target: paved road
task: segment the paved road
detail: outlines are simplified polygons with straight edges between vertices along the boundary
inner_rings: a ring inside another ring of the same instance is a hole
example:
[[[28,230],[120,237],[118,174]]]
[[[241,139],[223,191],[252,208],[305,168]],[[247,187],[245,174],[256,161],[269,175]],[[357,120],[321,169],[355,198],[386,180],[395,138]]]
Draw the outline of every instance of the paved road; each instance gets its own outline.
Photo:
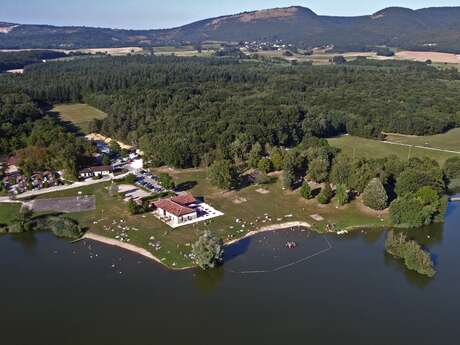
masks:
[[[26,192],[16,196],[16,200],[10,200],[9,197],[0,197],[0,203],[22,202],[21,199],[26,199],[31,197],[45,194],[49,193],[62,191],[74,189],[106,182],[110,182],[112,179],[117,180],[122,179],[131,173],[126,173],[113,178],[110,176],[105,177],[101,179],[95,180],[89,180],[81,182],[76,182],[70,185],[58,186],[40,190],[36,191],[32,191]]]

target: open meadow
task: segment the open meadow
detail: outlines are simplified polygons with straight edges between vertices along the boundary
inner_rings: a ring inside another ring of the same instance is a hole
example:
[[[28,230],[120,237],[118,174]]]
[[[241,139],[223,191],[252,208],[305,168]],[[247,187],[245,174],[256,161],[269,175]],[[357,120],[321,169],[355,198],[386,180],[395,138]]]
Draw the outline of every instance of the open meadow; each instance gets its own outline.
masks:
[[[49,113],[54,116],[56,116],[64,122],[70,124],[74,126],[79,130],[84,133],[89,133],[89,125],[92,120],[99,119],[104,119],[107,115],[107,114],[97,109],[86,104],[59,104],[61,105],[56,105],[51,109]]]
[[[386,142],[347,135],[328,139],[330,145],[339,148],[345,153],[351,156],[369,158],[383,158],[391,155],[395,155],[401,159],[407,159],[410,157],[428,157],[437,161],[442,165],[449,157],[458,156],[458,154],[434,150],[435,146],[424,148],[393,144]],[[425,142],[426,138],[437,138],[431,143],[440,143],[443,139],[444,136],[457,136],[460,132],[455,131],[455,132],[432,137],[412,137],[414,138],[404,137],[410,142],[406,143],[412,145],[418,145],[410,141],[409,139],[416,139]],[[407,144],[405,143],[399,142],[402,144]]]
[[[415,136],[396,134],[390,133],[386,134],[386,140],[392,142],[426,147],[460,152],[460,128],[455,128],[445,133],[436,135],[428,136]]]

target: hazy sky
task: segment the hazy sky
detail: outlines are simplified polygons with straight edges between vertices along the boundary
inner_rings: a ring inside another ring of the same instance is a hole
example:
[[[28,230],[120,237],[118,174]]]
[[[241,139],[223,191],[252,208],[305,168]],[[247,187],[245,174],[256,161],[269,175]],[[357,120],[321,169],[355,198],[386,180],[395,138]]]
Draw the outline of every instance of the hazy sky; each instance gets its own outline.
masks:
[[[293,5],[300,5],[310,8],[318,14],[331,15],[342,15],[346,16],[370,14],[389,6],[400,6],[414,8],[420,8],[432,6],[460,6],[460,0],[399,0],[394,1],[388,0],[301,0],[293,1],[271,0],[113,0],[0,0],[0,21],[23,23],[29,23],[63,25],[80,25],[125,28],[166,28],[186,24],[200,19],[252,10]]]

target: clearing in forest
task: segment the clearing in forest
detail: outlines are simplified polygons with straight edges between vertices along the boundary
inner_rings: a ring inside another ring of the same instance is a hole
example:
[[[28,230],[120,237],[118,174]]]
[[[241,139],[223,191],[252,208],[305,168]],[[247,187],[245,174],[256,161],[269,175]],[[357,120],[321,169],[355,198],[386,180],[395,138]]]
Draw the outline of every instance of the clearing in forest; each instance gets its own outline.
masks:
[[[89,125],[93,119],[104,119],[107,115],[107,114],[97,109],[86,104],[61,104],[55,106],[51,109],[50,114],[58,117],[65,122],[70,123],[76,127],[81,131],[85,133],[89,133]]]

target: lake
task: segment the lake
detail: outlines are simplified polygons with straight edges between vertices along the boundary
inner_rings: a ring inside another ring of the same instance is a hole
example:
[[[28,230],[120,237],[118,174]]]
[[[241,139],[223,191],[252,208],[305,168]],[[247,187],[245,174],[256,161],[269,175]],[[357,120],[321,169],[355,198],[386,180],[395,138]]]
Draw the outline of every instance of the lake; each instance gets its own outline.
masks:
[[[0,237],[0,305],[1,343],[9,345],[60,344],[104,345],[181,344],[371,344],[423,344],[450,345],[459,342],[460,298],[460,203],[449,205],[446,223],[411,232],[411,237],[415,238],[434,254],[438,274],[432,280],[405,270],[401,263],[384,254],[385,233],[380,231],[357,232],[345,237],[321,236],[308,231],[282,231],[260,234],[227,249],[227,261],[224,267],[210,272],[193,271],[171,272],[139,256],[87,240],[73,245],[45,233]],[[297,242],[297,248],[290,250],[285,247],[286,240]]]

